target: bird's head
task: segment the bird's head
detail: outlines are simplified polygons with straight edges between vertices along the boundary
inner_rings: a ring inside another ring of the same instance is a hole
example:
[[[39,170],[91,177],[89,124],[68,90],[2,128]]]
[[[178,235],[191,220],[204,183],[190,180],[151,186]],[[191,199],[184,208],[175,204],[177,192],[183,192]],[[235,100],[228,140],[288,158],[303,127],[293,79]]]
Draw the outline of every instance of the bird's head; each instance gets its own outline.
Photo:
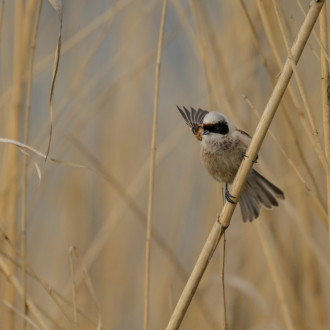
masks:
[[[204,117],[202,126],[203,130],[202,135],[203,133],[203,139],[207,139],[220,138],[224,136],[230,135],[232,133],[237,129],[235,127],[226,116],[218,112],[210,112]]]

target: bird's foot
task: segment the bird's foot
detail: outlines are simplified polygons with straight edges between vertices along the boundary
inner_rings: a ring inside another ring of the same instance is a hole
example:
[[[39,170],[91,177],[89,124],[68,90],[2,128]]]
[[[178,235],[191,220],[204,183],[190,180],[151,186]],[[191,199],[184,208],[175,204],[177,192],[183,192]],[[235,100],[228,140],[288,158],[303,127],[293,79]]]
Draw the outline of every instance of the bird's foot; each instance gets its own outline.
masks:
[[[242,152],[242,157],[245,159],[247,156],[245,152]],[[251,162],[255,163],[259,162],[257,161],[258,157],[258,155],[256,159]]]
[[[232,199],[232,198],[236,198],[235,196],[231,195],[228,189],[228,185],[226,182],[225,189],[225,197],[228,202],[232,204],[238,204],[233,200]]]

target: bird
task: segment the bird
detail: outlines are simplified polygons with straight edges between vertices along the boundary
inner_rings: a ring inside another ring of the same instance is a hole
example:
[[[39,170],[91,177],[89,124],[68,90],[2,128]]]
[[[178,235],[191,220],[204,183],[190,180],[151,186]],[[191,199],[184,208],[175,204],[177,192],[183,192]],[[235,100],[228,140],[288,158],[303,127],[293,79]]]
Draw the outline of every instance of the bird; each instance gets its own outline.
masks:
[[[217,181],[225,184],[225,197],[228,202],[236,204],[228,189],[228,185],[232,183],[243,159],[246,157],[245,153],[249,145],[252,138],[248,133],[235,127],[235,126],[224,114],[214,111],[210,112],[199,108],[197,110],[191,107],[190,111],[185,107],[177,107],[181,115],[195,136],[201,143],[201,160],[208,173]],[[259,217],[261,207],[270,209],[279,205],[278,200],[284,200],[285,196],[282,190],[276,186],[263,176],[256,170],[252,168],[240,197],[239,201],[243,222],[251,221]],[[256,158],[253,162],[257,162]]]

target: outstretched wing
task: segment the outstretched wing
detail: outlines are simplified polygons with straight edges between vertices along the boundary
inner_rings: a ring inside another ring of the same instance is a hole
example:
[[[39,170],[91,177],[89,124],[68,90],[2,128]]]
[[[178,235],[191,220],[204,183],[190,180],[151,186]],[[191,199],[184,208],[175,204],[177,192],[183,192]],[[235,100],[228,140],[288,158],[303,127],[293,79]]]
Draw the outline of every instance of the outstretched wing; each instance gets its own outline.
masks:
[[[191,107],[190,110],[191,108],[190,112],[186,107],[183,107],[183,111],[178,105],[177,107],[181,115],[184,119],[186,123],[191,129],[196,138],[201,141],[202,139],[202,125],[204,117],[208,114],[208,111],[200,109],[196,110],[195,109]]]

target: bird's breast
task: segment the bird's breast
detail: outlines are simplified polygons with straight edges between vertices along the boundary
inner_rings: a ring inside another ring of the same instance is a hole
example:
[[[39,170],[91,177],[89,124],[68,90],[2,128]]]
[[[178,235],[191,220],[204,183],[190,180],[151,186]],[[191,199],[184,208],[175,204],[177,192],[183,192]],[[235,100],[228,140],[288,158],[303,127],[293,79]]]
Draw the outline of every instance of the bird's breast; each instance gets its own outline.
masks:
[[[218,141],[206,142],[202,143],[201,156],[202,161],[206,169],[211,176],[216,180],[220,182],[232,183],[239,167],[242,159],[242,151],[238,144],[235,140],[229,139],[225,139]]]

